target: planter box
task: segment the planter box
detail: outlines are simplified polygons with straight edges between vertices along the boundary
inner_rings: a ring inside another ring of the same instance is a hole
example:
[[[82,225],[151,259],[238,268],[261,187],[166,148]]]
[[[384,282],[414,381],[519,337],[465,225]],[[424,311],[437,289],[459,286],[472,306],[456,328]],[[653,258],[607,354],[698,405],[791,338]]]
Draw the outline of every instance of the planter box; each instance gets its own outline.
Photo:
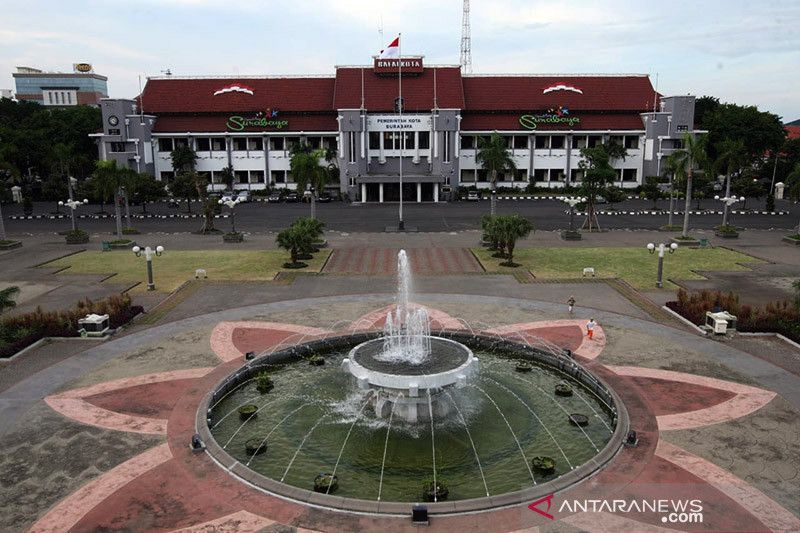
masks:
[[[782,241],[796,246],[800,246],[800,239],[793,238],[790,236],[783,236]]]
[[[67,244],[84,244],[89,242],[89,234],[83,234],[81,235],[67,235],[65,238]]]
[[[223,235],[223,242],[230,243],[239,243],[243,242],[244,238],[243,233],[237,233],[233,234],[231,233],[227,233]]]
[[[22,245],[21,241],[6,241],[4,242],[0,242],[0,250],[9,250],[21,247]]]
[[[738,232],[728,232],[718,231],[716,229],[714,233],[717,237],[730,239],[737,238],[738,238],[739,234]]]
[[[694,238],[688,239],[683,239],[671,238],[669,242],[674,243],[681,247],[700,247],[700,241]]]
[[[577,231],[572,231],[566,230],[562,231],[560,235],[563,240],[570,241],[577,241],[582,239],[582,234]]]
[[[109,250],[129,250],[137,244],[134,240],[126,243],[115,243],[108,241],[103,241],[102,246],[104,251]]]

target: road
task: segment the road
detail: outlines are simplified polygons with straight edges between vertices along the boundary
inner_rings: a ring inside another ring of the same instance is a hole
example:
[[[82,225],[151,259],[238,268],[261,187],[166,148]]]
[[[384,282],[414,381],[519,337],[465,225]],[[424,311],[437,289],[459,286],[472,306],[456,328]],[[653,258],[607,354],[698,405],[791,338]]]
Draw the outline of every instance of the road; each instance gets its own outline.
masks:
[[[478,228],[481,216],[489,212],[489,201],[476,202],[404,204],[404,218],[407,226],[426,232],[455,231]],[[380,232],[397,224],[398,204],[347,204],[336,202],[316,205],[318,217],[325,222],[328,229],[347,232]],[[309,204],[271,204],[255,202],[236,207],[236,224],[238,230],[258,233],[281,230],[296,218],[309,215]],[[567,228],[569,219],[565,205],[557,200],[498,200],[498,213],[518,213],[530,219],[538,230],[546,231]],[[791,211],[788,215],[736,214],[730,219],[733,224],[750,229],[791,228],[796,227],[800,218],[800,205],[784,201],[776,201],[776,210]],[[21,207],[5,205],[3,209],[7,233],[12,234],[59,232],[70,228],[69,219],[13,220],[10,216],[22,214]],[[658,215],[642,214],[629,214],[599,215],[600,224],[603,229],[656,229],[667,223],[667,214]],[[197,230],[201,223],[200,219],[167,218],[134,218],[131,225],[144,232],[188,232]],[[81,219],[78,223],[80,228],[92,232],[114,232],[114,218],[102,219]],[[708,229],[721,223],[721,216],[716,214],[690,216],[690,227]],[[618,213],[651,209],[650,201],[629,200],[615,206]],[[179,208],[169,208],[162,203],[147,206],[148,213],[167,215],[185,214],[185,203]],[[55,210],[55,204],[37,203],[34,207],[34,214],[46,214]],[[700,203],[704,209],[721,209],[720,203],[713,200],[705,200]],[[95,213],[100,209],[96,204],[77,209],[79,214]],[[229,230],[230,219],[220,219],[215,223],[219,229]],[[682,224],[682,215],[675,214],[673,223]],[[132,207],[132,215],[141,214],[141,207]],[[750,201],[749,206],[763,208],[763,204]],[[578,225],[583,221],[583,217],[575,216]],[[200,211],[196,203],[192,212],[196,214]],[[661,201],[658,206],[666,208],[667,202]],[[106,210],[113,213],[113,208],[106,206]],[[224,207],[222,213],[229,213]]]

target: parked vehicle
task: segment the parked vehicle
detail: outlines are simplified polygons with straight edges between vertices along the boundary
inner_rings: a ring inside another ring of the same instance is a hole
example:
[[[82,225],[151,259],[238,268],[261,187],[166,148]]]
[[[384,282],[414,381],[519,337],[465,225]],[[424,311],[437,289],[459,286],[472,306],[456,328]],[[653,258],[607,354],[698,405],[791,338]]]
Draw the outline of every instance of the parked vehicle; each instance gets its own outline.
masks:
[[[273,191],[267,198],[267,202],[270,203],[279,203],[283,201],[283,196],[280,191]]]
[[[234,192],[225,192],[221,198],[222,201],[225,202],[229,201],[233,201],[237,198]]]
[[[317,201],[323,203],[328,203],[332,201],[332,197],[327,193],[323,193],[318,197]]]
[[[252,198],[251,191],[247,190],[242,190],[238,192],[237,199],[240,202],[250,202]]]
[[[300,200],[299,194],[295,192],[291,192],[286,195],[285,200],[288,203],[298,203]]]
[[[476,191],[469,191],[466,198],[467,201],[478,201],[482,198],[480,192]]]

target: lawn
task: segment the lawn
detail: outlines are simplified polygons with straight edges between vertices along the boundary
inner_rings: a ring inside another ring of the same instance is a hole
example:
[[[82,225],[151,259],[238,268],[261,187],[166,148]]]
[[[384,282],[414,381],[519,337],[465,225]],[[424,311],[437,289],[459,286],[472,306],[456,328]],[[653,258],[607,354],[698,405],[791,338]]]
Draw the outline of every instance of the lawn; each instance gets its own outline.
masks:
[[[530,248],[516,248],[513,260],[530,271],[538,278],[548,279],[559,278],[581,278],[583,267],[594,267],[597,276],[605,278],[621,278],[638,289],[654,289],[657,270],[657,254],[651,254],[643,247],[587,248],[558,248],[552,247]],[[666,280],[670,278],[677,280],[704,279],[697,271],[740,271],[749,269],[737,263],[761,263],[758,259],[723,248],[700,249],[680,248],[673,254],[666,254],[664,260],[664,286],[670,290],[676,287]],[[498,266],[503,259],[491,257],[492,252],[484,248],[472,249],[488,272],[512,272],[512,268]]]
[[[154,279],[157,291],[169,292],[175,289],[188,279],[193,279],[195,270],[199,268],[205,269],[209,280],[222,281],[261,281],[272,280],[289,258],[287,252],[280,250],[257,251],[253,250],[235,250],[171,251],[167,250],[162,256],[153,258]],[[49,268],[60,268],[69,267],[65,274],[116,274],[109,282],[130,285],[141,282],[132,292],[142,292],[146,290],[146,262],[143,255],[137,258],[132,252],[118,251],[105,252],[95,251],[87,251],[59,259],[44,265]],[[319,272],[331,251],[326,249],[314,254],[314,259],[305,261],[309,267],[291,272]]]

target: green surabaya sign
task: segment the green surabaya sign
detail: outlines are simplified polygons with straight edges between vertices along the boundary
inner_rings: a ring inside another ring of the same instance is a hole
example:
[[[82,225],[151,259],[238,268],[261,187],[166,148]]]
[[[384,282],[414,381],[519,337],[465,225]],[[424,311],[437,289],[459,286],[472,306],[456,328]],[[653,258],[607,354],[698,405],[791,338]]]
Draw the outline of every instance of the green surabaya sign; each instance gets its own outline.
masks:
[[[562,114],[548,114],[532,115],[528,114],[519,116],[519,122],[522,127],[527,129],[534,130],[541,124],[565,125],[569,127],[573,127],[577,124],[580,124],[580,118]]]
[[[251,127],[256,127],[282,129],[288,125],[288,120],[275,119],[264,117],[254,117],[230,116],[226,124],[228,130],[235,131],[241,131]]]

